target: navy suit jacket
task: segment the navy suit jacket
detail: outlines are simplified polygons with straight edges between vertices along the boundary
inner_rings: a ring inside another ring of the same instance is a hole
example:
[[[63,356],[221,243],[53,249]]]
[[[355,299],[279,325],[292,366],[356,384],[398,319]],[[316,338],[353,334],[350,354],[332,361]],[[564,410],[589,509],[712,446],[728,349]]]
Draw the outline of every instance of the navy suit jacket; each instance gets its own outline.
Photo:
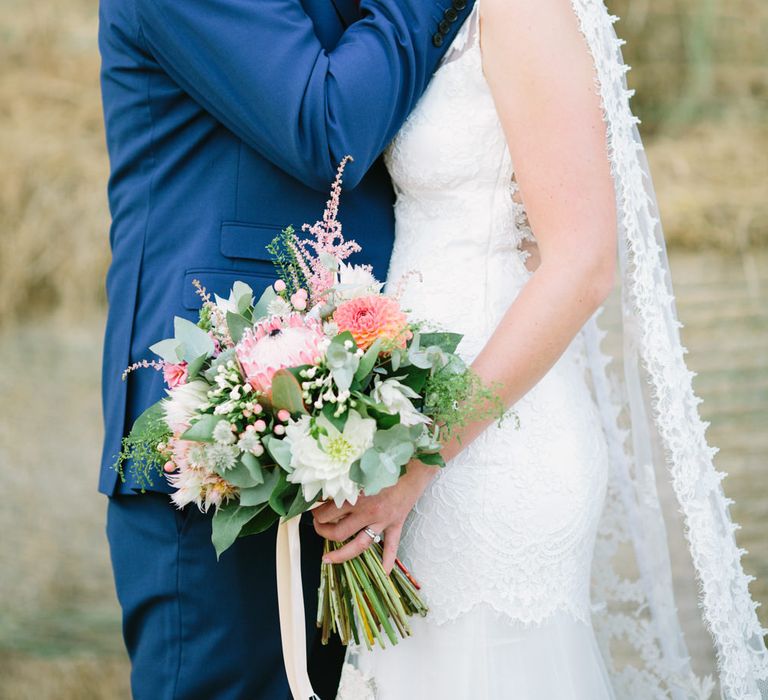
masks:
[[[265,246],[281,228],[319,219],[338,163],[348,153],[356,160],[346,169],[341,217],[347,237],[356,239],[365,249],[360,259],[371,264],[381,280],[386,274],[394,233],[392,188],[380,155],[422,94],[444,50],[470,9],[467,0],[362,0],[359,9],[355,0],[101,0],[99,42],[102,58],[102,91],[111,174],[109,185],[112,260],[107,279],[109,307],[103,363],[103,405],[106,429],[99,488],[103,493],[132,492],[135,483],[120,484],[113,466],[123,436],[143,410],[164,395],[161,373],[142,369],[121,382],[121,371],[130,364],[150,356],[148,345],[171,335],[174,314],[194,319],[199,305],[191,280],[198,278],[209,291],[224,295],[237,278],[248,282],[257,293],[275,279]],[[169,490],[159,477],[155,489]]]

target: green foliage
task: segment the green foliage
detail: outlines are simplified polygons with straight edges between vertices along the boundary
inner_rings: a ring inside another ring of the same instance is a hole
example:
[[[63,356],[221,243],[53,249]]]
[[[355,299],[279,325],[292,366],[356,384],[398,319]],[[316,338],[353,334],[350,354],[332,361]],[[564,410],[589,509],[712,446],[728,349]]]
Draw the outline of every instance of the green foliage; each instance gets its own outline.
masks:
[[[285,369],[281,369],[274,374],[271,388],[272,392],[271,399],[273,407],[278,410],[283,409],[287,410],[292,414],[307,413],[306,409],[304,405],[301,386],[296,378],[292,373]]]
[[[295,250],[295,242],[296,236],[294,227],[289,226],[274,238],[266,247],[272,259],[280,278],[287,284],[286,294],[290,295],[302,288],[307,288],[307,280],[298,262]]]
[[[234,343],[237,343],[241,340],[246,329],[252,325],[249,320],[239,313],[234,313],[227,311],[226,318],[227,328]]]
[[[213,433],[216,426],[223,418],[212,414],[204,414],[181,435],[181,439],[197,442],[213,442]]]
[[[495,387],[487,387],[480,377],[468,366],[463,372],[453,372],[449,366],[435,372],[426,380],[424,409],[425,413],[430,416],[437,425],[441,426],[448,437],[469,423],[496,417],[500,422],[505,414],[505,407]]]
[[[262,510],[265,506],[242,506],[234,500],[217,508],[212,521],[212,540],[216,553],[217,559],[231,546],[241,533],[242,528]]]
[[[165,442],[171,437],[171,433],[164,419],[164,414],[161,400],[143,412],[136,421],[128,436],[123,438],[121,451],[113,466],[125,481],[125,466],[128,465],[137,483],[143,488],[149,487],[154,484],[154,477],[163,475],[163,466],[167,460],[166,456],[157,449],[158,445]]]

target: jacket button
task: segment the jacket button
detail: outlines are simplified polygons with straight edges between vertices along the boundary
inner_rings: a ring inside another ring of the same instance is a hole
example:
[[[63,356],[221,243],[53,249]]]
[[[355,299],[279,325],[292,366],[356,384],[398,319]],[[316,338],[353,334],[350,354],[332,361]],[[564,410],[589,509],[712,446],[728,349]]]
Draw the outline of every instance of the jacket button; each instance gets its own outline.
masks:
[[[452,5],[455,10],[460,11],[465,9],[467,5],[467,4],[466,0],[453,0]]]
[[[440,33],[438,32],[433,35],[432,40],[433,45],[437,48],[440,48],[443,44],[444,40],[444,36]]]
[[[447,35],[450,31],[451,26],[449,21],[444,19],[439,22],[438,27],[439,32],[444,35]]]
[[[453,7],[449,7],[444,11],[444,16],[449,22],[453,22],[457,21],[458,17],[458,13]]]

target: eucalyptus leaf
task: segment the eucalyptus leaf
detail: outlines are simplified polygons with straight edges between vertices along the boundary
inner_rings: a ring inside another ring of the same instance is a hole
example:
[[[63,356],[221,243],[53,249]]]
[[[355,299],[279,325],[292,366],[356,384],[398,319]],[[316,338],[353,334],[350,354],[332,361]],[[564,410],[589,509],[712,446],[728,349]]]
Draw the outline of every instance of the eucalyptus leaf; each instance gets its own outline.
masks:
[[[217,424],[222,420],[221,416],[209,414],[204,414],[188,429],[181,435],[181,439],[198,442],[213,442],[213,432]]]
[[[161,341],[150,346],[149,350],[163,359],[163,360],[172,364],[176,364],[183,360],[184,348],[182,343],[177,338],[172,338]]]
[[[336,405],[329,403],[323,405],[322,414],[339,432],[343,432],[348,416],[348,411],[345,411],[342,415],[338,416],[335,415]]]
[[[241,461],[248,470],[251,476],[258,485],[264,482],[264,476],[261,465],[257,457],[249,452],[244,452],[241,457]]]
[[[207,359],[208,359],[206,355],[200,355],[200,356],[187,365],[187,369],[188,375],[188,379],[191,380],[197,377],[200,371],[204,365]]]
[[[160,421],[165,422],[165,412],[163,404],[166,399],[163,399],[153,404],[140,414],[134,423],[131,429],[130,434],[131,439],[141,440],[145,432],[151,429],[153,425]]]
[[[253,310],[252,316],[254,323],[268,315],[268,305],[278,296],[271,285],[265,289]]]
[[[372,344],[359,361],[359,365],[354,375],[354,381],[362,382],[373,369],[380,352],[382,344],[382,340],[379,338]]]
[[[174,318],[174,326],[175,338],[183,344],[183,359],[189,363],[193,362],[197,358],[202,355],[209,357],[214,353],[214,344],[212,339],[207,332],[188,320],[178,316]]]
[[[393,371],[396,372],[398,371],[401,365],[402,357],[402,351],[398,348],[393,349],[390,355],[390,359]]]
[[[240,314],[244,314],[252,305],[254,300],[252,288],[247,284],[239,280],[234,283],[232,290],[232,296]]]
[[[424,464],[430,466],[445,467],[445,460],[439,452],[434,453],[417,453],[416,458]]]
[[[439,347],[443,352],[451,354],[455,352],[463,337],[463,334],[444,332],[436,332],[432,333],[421,333],[420,340],[421,345],[426,347],[433,346]]]
[[[360,462],[363,478],[360,482],[366,495],[375,495],[383,489],[392,486],[399,480],[400,470],[389,455],[371,448],[364,453]]]
[[[229,483],[241,489],[246,489],[256,487],[264,482],[264,477],[257,461],[256,464],[256,470],[246,464],[243,457],[252,456],[246,453],[234,467],[226,471],[222,476]]]
[[[216,553],[217,559],[232,545],[239,535],[242,529],[259,511],[259,507],[245,507],[233,501],[218,508],[212,520],[212,540]]]
[[[307,413],[306,409],[304,405],[301,386],[295,376],[287,370],[281,369],[274,374],[272,381],[272,393],[271,400],[272,404],[275,409],[287,409],[291,414],[302,413]]]
[[[256,507],[257,513],[243,528],[238,537],[245,537],[251,535],[259,534],[267,530],[279,521],[279,517],[266,503]]]
[[[274,490],[278,484],[283,473],[278,469],[273,469],[264,473],[262,483],[253,487],[241,489],[240,494],[240,504],[247,506],[255,506],[268,502]]]
[[[293,471],[290,465],[291,461],[291,452],[290,445],[283,439],[279,439],[272,436],[265,436],[262,440],[262,442],[271,456],[280,467],[287,472]]]
[[[283,519],[288,520],[305,512],[319,499],[320,495],[319,493],[309,502],[305,500],[302,489],[298,488],[296,495]]]
[[[226,315],[227,328],[229,329],[230,335],[233,341],[236,343],[240,342],[246,330],[252,325],[245,317],[238,313],[236,314],[230,311],[228,311]]]
[[[331,369],[331,372],[333,379],[338,389],[343,392],[348,391],[351,387],[355,371],[355,363],[351,363],[347,366]],[[355,361],[359,361],[359,358],[353,356]]]
[[[236,355],[235,348],[228,348],[215,358],[213,359],[209,368],[205,371],[204,376],[207,381],[212,384],[215,382],[215,379],[219,366],[224,365],[231,359],[235,358]]]
[[[278,480],[273,489],[269,499],[269,504],[272,509],[282,517],[286,515],[290,506],[293,501],[293,497],[290,493],[291,489],[296,487],[287,481],[287,477],[285,471],[275,471],[278,475]],[[286,504],[286,493],[289,497],[289,502]]]
[[[379,450],[386,451],[402,443],[412,443],[409,427],[398,423],[398,424],[386,430],[380,430],[375,433],[374,438],[374,447]]]

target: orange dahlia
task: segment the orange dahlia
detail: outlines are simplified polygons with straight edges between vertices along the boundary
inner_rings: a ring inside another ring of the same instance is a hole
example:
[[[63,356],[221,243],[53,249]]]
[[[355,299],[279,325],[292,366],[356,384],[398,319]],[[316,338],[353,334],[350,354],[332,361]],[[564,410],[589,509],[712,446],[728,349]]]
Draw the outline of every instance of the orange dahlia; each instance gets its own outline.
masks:
[[[378,295],[369,295],[348,300],[338,306],[333,317],[339,332],[349,331],[360,349],[366,350],[379,338],[385,341],[385,346],[404,348],[411,335],[405,313],[401,310],[397,301],[390,297]]]

